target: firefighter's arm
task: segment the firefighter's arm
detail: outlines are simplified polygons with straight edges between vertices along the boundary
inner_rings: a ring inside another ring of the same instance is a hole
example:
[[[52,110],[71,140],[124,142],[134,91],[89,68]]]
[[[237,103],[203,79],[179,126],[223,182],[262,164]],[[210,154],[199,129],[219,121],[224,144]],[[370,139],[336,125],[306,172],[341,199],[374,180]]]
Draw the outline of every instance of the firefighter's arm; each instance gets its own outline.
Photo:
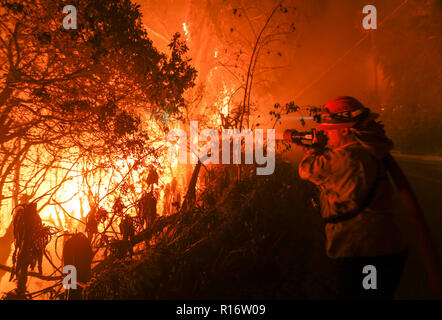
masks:
[[[301,179],[308,180],[317,185],[319,185],[326,182],[331,172],[331,156],[329,151],[327,151],[320,153],[312,149],[307,149],[304,157],[299,165],[299,174]]]

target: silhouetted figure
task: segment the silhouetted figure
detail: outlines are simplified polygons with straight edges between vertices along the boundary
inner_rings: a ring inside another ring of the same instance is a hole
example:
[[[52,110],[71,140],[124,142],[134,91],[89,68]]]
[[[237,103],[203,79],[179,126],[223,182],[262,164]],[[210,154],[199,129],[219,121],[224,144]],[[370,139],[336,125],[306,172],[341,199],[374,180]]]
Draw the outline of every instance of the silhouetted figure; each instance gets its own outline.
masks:
[[[181,206],[181,194],[182,193],[178,192],[176,194],[175,192],[174,198],[172,204],[173,209],[174,207],[174,213],[178,211],[179,211],[179,210]]]
[[[37,212],[37,203],[28,203],[18,208],[13,218],[13,223],[14,243],[15,247],[13,255],[13,265],[11,273],[10,281],[13,281],[14,275],[17,280],[17,295],[23,295],[26,291],[27,274],[29,265],[33,270],[38,263],[38,270],[41,275],[42,271],[42,259],[44,251],[45,243],[38,244],[37,242],[43,228],[41,219]]]
[[[149,172],[146,183],[152,187],[153,187],[154,184],[158,184],[159,177],[158,174],[154,168],[152,167],[150,171]]]
[[[150,227],[153,223],[157,216],[157,200],[153,192],[152,191],[148,193],[145,193],[143,197],[138,201],[138,213],[137,211],[138,216],[141,220],[143,225],[146,229]]]
[[[117,216],[121,216],[123,214],[123,210],[125,207],[125,206],[122,201],[120,197],[118,197],[115,202],[112,208],[114,212]]]
[[[85,230],[88,236],[88,239],[92,239],[92,236],[98,232],[98,223],[95,216],[95,210],[93,207],[89,212],[86,218],[86,230]]]
[[[164,198],[163,202],[164,204],[163,215],[168,215],[170,211],[171,201],[171,189],[170,184],[167,184],[164,189]]]
[[[123,238],[123,245],[121,249],[123,252],[122,251],[122,256],[124,256],[128,251],[131,257],[133,254],[133,249],[132,245],[134,240],[135,232],[135,230],[133,218],[128,215],[127,215],[125,216],[124,216],[120,224],[119,225],[120,233],[122,234]]]
[[[107,211],[102,208],[98,208],[98,209],[94,206],[93,206],[87,216],[86,221],[86,231],[89,240],[92,240],[93,235],[97,233],[98,233],[98,225],[106,220],[107,216]]]
[[[77,289],[71,289],[67,291],[67,299],[81,299],[82,293],[82,286],[91,280],[91,268],[92,260],[93,256],[92,249],[90,242],[83,233],[76,233],[65,242],[63,250],[63,266],[70,265],[75,266],[77,273]]]

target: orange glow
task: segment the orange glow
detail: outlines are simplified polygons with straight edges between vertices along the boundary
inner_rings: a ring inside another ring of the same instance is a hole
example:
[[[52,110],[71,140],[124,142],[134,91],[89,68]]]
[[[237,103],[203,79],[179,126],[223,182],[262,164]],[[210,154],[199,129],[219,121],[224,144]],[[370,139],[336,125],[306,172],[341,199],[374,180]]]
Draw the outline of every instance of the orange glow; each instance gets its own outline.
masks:
[[[186,40],[189,41],[190,39],[190,37],[188,27],[184,21],[182,25],[186,38]]]

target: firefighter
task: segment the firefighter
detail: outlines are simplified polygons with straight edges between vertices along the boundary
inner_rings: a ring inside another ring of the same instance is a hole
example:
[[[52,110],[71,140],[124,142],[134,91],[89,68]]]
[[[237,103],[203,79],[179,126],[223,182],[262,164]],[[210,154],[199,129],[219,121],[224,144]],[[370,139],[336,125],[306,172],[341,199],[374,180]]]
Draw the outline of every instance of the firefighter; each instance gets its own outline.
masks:
[[[321,115],[321,122],[317,129],[323,131],[327,139],[327,147],[320,149],[305,149],[306,154],[299,165],[299,174],[301,178],[313,182],[319,189],[319,202],[321,215],[325,223],[326,245],[326,252],[336,269],[339,298],[352,299],[391,299],[400,280],[407,254],[406,245],[403,240],[394,219],[393,187],[388,178],[383,160],[392,148],[392,141],[386,137],[382,124],[376,121],[378,115],[373,113],[353,97],[337,97],[326,104]]]

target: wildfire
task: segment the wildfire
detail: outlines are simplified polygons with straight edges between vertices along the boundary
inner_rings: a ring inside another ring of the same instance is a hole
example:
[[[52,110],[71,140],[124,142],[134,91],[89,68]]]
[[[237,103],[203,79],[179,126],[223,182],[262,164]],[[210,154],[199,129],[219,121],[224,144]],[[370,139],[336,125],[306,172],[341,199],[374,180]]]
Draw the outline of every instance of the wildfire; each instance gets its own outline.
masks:
[[[58,191],[56,197],[54,197],[53,202],[57,203],[57,207],[49,206],[42,209],[40,213],[40,217],[53,225],[70,229],[75,226],[77,226],[77,224],[73,222],[69,215],[79,220],[83,219],[90,209],[89,204],[85,196],[83,182],[81,176],[75,175],[71,175],[66,182],[64,182]],[[68,231],[74,231],[73,229]]]
[[[186,38],[186,39],[188,42],[190,38],[189,33],[188,27],[184,21],[182,25]]]
[[[223,88],[220,92],[218,97],[218,101],[215,104],[218,110],[219,114],[223,116],[223,117],[227,117],[229,113],[229,106],[232,93],[233,95],[234,89],[228,89],[224,82],[223,84]],[[221,124],[221,118],[218,118],[218,123]]]

